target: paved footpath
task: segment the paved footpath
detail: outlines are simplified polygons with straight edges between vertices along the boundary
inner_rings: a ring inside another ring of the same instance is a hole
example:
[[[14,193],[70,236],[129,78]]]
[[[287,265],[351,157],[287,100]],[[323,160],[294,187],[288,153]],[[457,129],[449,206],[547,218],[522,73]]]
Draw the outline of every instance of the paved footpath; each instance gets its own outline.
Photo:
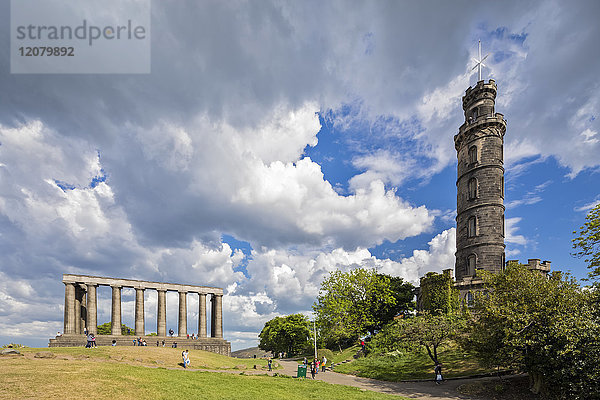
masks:
[[[452,380],[446,381],[440,385],[436,385],[433,381],[427,382],[387,382],[328,371],[326,372],[319,372],[314,379],[333,384],[338,384],[357,387],[365,390],[369,390],[389,394],[400,395],[411,398],[426,400],[441,400],[470,399],[471,397],[458,394],[457,387],[466,383],[496,378],[481,378]],[[298,364],[294,361],[278,361],[283,368],[283,371],[279,370],[275,371],[296,377]],[[311,379],[309,374],[307,374],[307,379]]]

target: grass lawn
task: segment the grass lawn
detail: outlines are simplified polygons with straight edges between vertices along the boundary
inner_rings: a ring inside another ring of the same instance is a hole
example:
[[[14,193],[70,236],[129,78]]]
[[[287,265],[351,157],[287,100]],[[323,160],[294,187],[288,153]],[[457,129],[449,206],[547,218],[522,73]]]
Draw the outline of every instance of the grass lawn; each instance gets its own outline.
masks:
[[[338,363],[347,360],[353,360],[353,356],[357,353],[361,346],[357,345],[344,349],[342,352],[334,351],[334,356],[333,361],[334,363]]]
[[[361,347],[357,345],[358,346],[353,346],[342,350],[342,352],[337,351],[333,351],[334,355],[333,360],[328,359],[327,365],[329,365],[333,362],[334,363],[338,363],[347,360],[353,360],[353,357]],[[313,355],[311,354],[306,356],[309,363],[312,361]],[[295,359],[299,364],[303,362],[303,356]]]
[[[0,399],[27,399],[31,398],[60,399],[79,399],[83,398],[106,399],[169,399],[173,398],[232,399],[271,399],[342,398],[346,400],[381,399],[398,399],[398,397],[360,390],[356,388],[328,384],[318,381],[294,379],[287,377],[253,376],[228,373],[216,373],[159,367],[150,368],[131,358],[140,355],[132,353],[133,349],[143,351],[150,348],[99,348],[95,356],[91,354],[96,350],[89,350],[89,358],[77,348],[66,348],[50,349],[57,357],[46,359],[33,358],[31,353],[24,356],[0,356],[0,368],[2,372],[0,382]],[[196,351],[196,362],[214,366],[215,359],[219,365],[227,362],[221,356],[204,358],[200,351]],[[174,355],[155,353],[154,356],[163,355],[165,359],[157,359],[167,365],[176,361]],[[25,349],[29,353],[49,349]],[[228,365],[233,365],[243,360],[232,359]],[[131,365],[130,361],[141,365]],[[155,351],[168,349],[151,349]]]
[[[433,378],[433,370],[434,366],[425,349],[403,352],[398,352],[385,355],[372,355],[358,359],[350,363],[343,364],[335,367],[335,371],[365,377],[389,381]],[[443,373],[446,378],[484,373],[493,371],[482,368],[474,357],[465,352],[456,345],[452,345],[442,349],[438,354],[438,358],[443,366]]]
[[[87,349],[83,347],[63,347],[38,349],[32,348],[22,348],[18,350],[24,354],[35,353],[42,351],[49,351],[60,357],[106,361],[107,360],[119,362],[151,366],[176,367],[182,362],[181,352],[186,348],[141,347],[135,346],[120,347],[104,346],[91,349]],[[189,354],[191,362],[190,368],[199,369],[241,369],[253,369],[256,364],[258,369],[266,369],[267,361],[263,359],[241,359],[229,357],[205,351],[190,349]],[[280,368],[278,364],[274,361],[273,368]]]

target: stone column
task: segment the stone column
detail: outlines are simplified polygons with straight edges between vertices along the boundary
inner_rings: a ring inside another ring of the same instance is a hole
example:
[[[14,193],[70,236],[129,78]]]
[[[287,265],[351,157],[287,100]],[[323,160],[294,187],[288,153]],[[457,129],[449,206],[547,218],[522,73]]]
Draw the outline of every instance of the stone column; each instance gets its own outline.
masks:
[[[167,335],[166,332],[166,290],[158,290],[158,299],[157,322],[157,335],[163,337]]]
[[[97,286],[93,284],[87,284],[87,325],[89,333],[96,335],[97,333],[97,292],[96,290]]]
[[[121,287],[117,286],[112,286],[112,303],[111,326],[112,324],[111,331],[111,335],[121,335]]]
[[[186,302],[187,296],[187,292],[179,291],[179,311],[178,332],[178,336],[182,337],[186,337],[187,333],[187,306]]]
[[[75,300],[74,304],[75,311],[74,309],[75,316],[74,327],[74,331],[73,333],[77,334],[81,334],[82,330],[81,323],[81,308],[82,304],[81,297],[81,289],[79,285],[80,284],[75,284]]]
[[[145,335],[145,331],[144,308],[144,288],[136,288],[135,318],[135,333],[137,336],[141,336]]]
[[[75,332],[75,284],[71,283],[64,282],[65,286],[65,293],[64,316],[64,334],[74,334]]]
[[[216,314],[215,309],[215,294],[211,294],[211,337],[215,337],[216,333],[215,314]]]
[[[207,331],[206,308],[206,294],[199,294],[199,306],[198,329],[198,336],[202,338],[207,338]]]
[[[211,311],[211,337],[219,338],[223,338],[222,319],[222,295],[212,294],[211,297],[212,308]]]
[[[218,338],[222,338],[223,336],[222,313],[222,295],[215,295],[215,317],[216,333],[214,337]]]
[[[80,329],[79,333],[84,334],[87,323],[88,318],[87,315],[87,297],[86,288],[83,287],[86,285],[82,285],[81,287],[80,285],[81,300],[80,321]]]

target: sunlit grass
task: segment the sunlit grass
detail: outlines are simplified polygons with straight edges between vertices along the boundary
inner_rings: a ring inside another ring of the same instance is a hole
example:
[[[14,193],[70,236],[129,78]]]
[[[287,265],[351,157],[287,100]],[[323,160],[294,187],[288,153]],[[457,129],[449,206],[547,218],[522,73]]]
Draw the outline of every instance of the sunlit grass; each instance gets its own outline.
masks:
[[[336,366],[335,371],[370,378],[389,381],[395,381],[417,379],[433,379],[433,363],[425,350],[414,350],[403,352],[398,352],[385,355],[371,355],[342,365]],[[446,378],[484,373],[492,371],[483,368],[472,355],[464,352],[458,346],[454,345],[443,348],[439,353],[438,358],[443,365],[443,373]]]
[[[182,362],[181,353],[186,348],[167,348],[147,346],[142,347],[134,346],[121,347],[101,346],[93,349],[87,349],[83,347],[60,347],[45,349],[26,348],[19,350],[24,354],[42,351],[50,351],[60,357],[107,360],[144,365],[170,367],[177,367]],[[200,350],[189,349],[189,355],[191,362],[191,368],[206,369],[254,369],[254,364],[259,369],[266,369],[266,359],[238,359]],[[275,362],[274,367],[279,366]]]
[[[327,384],[323,382],[262,375],[253,376],[228,373],[217,373],[158,367],[154,368],[117,361],[121,356],[125,360],[137,356],[134,351],[151,350],[127,348],[100,348],[95,356],[90,353],[90,358],[84,358],[87,354],[76,349],[50,349],[57,357],[49,359],[38,359],[31,356],[0,357],[0,398],[13,399],[43,398],[48,399],[79,399],[83,398],[106,399],[155,399],[188,398],[217,399],[292,399],[321,398],[353,400],[372,399],[398,399],[399,397],[364,391],[350,387]],[[165,355],[164,364],[168,365],[176,360],[169,353],[180,349],[153,349],[153,356]],[[219,364],[225,363],[221,356],[216,358]],[[233,359],[229,365],[242,361]],[[34,353],[43,349],[33,349]]]

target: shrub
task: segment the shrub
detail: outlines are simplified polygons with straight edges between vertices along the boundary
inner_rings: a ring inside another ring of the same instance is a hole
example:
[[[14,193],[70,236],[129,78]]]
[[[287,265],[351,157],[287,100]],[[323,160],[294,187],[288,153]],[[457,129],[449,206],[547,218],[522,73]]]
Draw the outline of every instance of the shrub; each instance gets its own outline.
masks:
[[[317,352],[317,354],[320,361],[323,357],[324,355],[327,359],[328,363],[331,363],[334,357],[334,352],[328,349],[318,349]]]

